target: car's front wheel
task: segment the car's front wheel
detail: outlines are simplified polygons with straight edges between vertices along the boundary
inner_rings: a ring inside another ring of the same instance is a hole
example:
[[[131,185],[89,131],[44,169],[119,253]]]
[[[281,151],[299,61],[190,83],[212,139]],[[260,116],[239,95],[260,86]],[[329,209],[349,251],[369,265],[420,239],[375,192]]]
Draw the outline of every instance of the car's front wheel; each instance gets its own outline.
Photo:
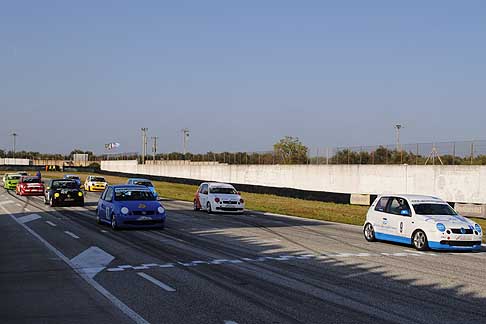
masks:
[[[207,213],[210,214],[212,213],[212,209],[211,204],[209,201],[207,204]]]
[[[419,250],[420,251],[424,251],[428,249],[428,241],[425,233],[421,230],[418,230],[413,234],[412,239],[412,243],[415,249]]]
[[[55,203],[53,198],[50,198],[49,200],[49,204],[51,207],[55,207]]]
[[[364,228],[364,231],[363,231],[365,239],[369,242],[373,242],[376,241],[375,233],[372,224],[368,223],[367,223]]]
[[[112,215],[111,222],[111,226],[113,230],[118,230],[119,227],[118,226],[115,215]]]

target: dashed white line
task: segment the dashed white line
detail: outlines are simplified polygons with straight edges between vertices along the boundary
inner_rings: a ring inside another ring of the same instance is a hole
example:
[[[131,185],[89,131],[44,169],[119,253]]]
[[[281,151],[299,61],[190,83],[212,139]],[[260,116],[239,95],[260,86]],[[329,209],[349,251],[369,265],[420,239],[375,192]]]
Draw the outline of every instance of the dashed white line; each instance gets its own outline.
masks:
[[[36,214],[32,214],[30,215],[29,215],[17,218],[18,222],[22,223],[22,224],[39,219],[42,217]]]
[[[107,231],[105,230],[101,230],[102,233],[107,233]]]
[[[351,274],[344,276],[344,278],[349,279],[349,278],[353,278],[369,274],[369,272],[359,272],[357,273]]]
[[[46,221],[47,224],[53,227],[54,227],[58,226],[54,223],[50,221]]]
[[[141,272],[137,273],[137,275],[151,282],[164,290],[168,292],[174,292],[177,290],[165,284],[149,275],[148,275],[144,273]]]
[[[79,239],[80,237],[73,233],[69,231],[64,231],[64,233],[76,239]]]
[[[226,320],[225,319],[224,324],[239,324],[237,322],[228,320]]]
[[[27,208],[25,208],[23,209],[27,212],[31,212],[31,210]]]

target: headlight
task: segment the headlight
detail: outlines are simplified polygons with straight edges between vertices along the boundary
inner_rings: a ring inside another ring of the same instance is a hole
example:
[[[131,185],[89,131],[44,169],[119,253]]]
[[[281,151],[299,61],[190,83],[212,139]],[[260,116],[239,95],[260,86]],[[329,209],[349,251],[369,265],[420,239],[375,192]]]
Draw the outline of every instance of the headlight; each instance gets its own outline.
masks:
[[[83,196],[83,194],[80,190],[80,192],[78,192],[78,196],[81,197]]]
[[[129,213],[129,209],[126,207],[122,207],[120,211],[121,211],[122,214],[127,215]]]
[[[446,229],[445,225],[441,223],[437,223],[436,226],[437,230],[441,232],[444,232]]]
[[[479,233],[483,232],[482,231],[481,226],[479,224],[475,224],[475,230]]]
[[[59,198],[60,196],[60,194],[59,193],[55,193],[54,196],[55,198]]]
[[[158,212],[159,214],[163,214],[165,211],[166,210],[162,207],[158,207]]]

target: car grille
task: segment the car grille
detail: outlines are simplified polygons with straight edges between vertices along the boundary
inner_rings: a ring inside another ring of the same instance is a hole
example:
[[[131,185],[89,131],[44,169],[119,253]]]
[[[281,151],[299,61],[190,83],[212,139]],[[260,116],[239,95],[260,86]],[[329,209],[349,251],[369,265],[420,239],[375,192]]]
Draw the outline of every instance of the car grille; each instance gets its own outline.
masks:
[[[238,204],[238,201],[223,201],[223,204]]]
[[[157,213],[154,211],[132,211],[132,215],[141,216],[151,215],[155,215]]]
[[[470,246],[481,245],[481,241],[440,241],[440,244],[443,244],[451,246]]]
[[[464,232],[461,231],[461,229],[451,229],[451,232],[455,234],[473,234],[473,230],[468,228],[469,229],[465,229],[465,227],[463,230]]]
[[[243,210],[243,208],[233,207],[217,207],[216,210],[227,211],[239,211]]]
[[[162,224],[163,222],[163,220],[128,220],[130,221],[125,221],[122,223],[129,225],[151,225]]]

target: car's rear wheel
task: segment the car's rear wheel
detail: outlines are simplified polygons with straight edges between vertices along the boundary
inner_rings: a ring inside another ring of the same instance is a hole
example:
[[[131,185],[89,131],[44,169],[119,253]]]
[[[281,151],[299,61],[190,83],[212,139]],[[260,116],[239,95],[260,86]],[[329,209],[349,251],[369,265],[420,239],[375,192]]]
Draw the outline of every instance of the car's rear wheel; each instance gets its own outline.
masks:
[[[198,204],[196,200],[194,200],[193,210],[195,211],[199,211],[200,209],[198,206]]]
[[[363,231],[365,239],[369,242],[373,242],[376,241],[375,233],[372,224],[368,223],[367,223],[364,228],[364,231]]]
[[[212,209],[211,204],[209,201],[207,204],[207,213],[210,214],[212,213]]]
[[[422,251],[428,250],[428,241],[425,233],[421,230],[418,230],[413,234],[412,239],[412,243],[415,249]]]
[[[44,204],[46,205],[50,204],[49,203],[45,195],[44,196]]]

